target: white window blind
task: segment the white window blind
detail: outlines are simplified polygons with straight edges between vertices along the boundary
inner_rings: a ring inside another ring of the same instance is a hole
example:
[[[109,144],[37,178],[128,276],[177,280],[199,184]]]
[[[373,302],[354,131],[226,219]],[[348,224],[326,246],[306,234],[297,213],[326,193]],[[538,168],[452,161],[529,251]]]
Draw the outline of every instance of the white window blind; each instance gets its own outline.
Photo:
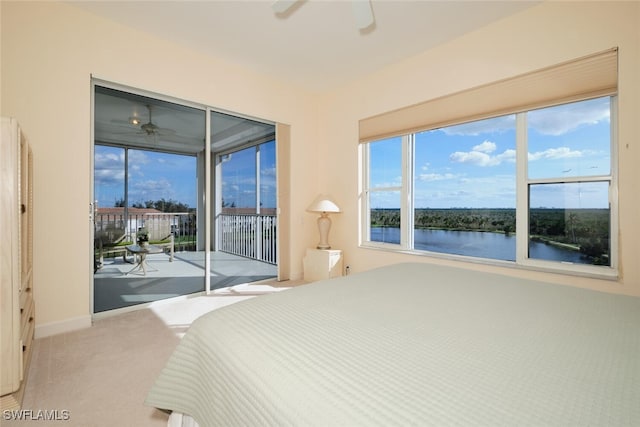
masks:
[[[495,82],[360,120],[359,125],[359,142],[367,142],[419,131],[439,128],[450,125],[534,109],[541,107],[577,101],[600,96],[613,95],[617,94],[618,70],[618,52],[617,47],[524,74]]]

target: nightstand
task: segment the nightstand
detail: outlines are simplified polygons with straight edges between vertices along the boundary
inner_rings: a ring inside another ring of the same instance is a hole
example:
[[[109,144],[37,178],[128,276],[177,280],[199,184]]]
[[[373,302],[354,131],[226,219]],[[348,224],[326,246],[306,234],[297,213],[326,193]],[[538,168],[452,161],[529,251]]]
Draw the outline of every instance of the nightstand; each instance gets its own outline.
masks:
[[[314,281],[332,278],[342,276],[343,266],[342,250],[327,249],[329,250],[317,249],[307,249],[305,257],[303,261],[304,267],[304,281]]]

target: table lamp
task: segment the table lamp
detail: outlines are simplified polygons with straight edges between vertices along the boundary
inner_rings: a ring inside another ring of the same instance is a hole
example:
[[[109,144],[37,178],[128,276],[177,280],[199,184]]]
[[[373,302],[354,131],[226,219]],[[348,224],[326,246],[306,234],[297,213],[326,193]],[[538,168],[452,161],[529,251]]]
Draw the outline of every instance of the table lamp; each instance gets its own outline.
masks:
[[[340,209],[327,195],[319,195],[311,204],[307,209],[307,211],[320,213],[321,214],[317,221],[320,237],[320,241],[316,249],[329,249],[331,248],[328,242],[328,235],[331,225],[331,220],[328,215],[328,213],[339,213]]]

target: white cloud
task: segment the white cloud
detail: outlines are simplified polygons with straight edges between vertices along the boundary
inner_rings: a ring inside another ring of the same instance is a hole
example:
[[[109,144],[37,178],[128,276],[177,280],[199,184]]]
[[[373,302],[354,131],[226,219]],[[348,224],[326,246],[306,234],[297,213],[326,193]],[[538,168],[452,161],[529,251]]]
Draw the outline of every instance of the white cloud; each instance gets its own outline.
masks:
[[[112,153],[96,153],[95,158],[95,165],[98,166],[110,165],[114,165],[122,167],[124,160],[123,156]]]
[[[555,107],[532,111],[527,115],[528,126],[541,134],[556,136],[565,134],[579,127],[586,125],[591,125],[610,120],[610,107],[608,98],[594,100],[563,105]]]
[[[429,182],[434,181],[449,180],[458,178],[460,175],[453,174],[449,173],[442,174],[434,173],[430,173],[426,174],[420,174],[417,178],[421,181],[425,181]]]
[[[495,144],[488,141],[486,141],[481,144],[476,146],[469,152],[455,152],[450,155],[450,160],[457,163],[467,163],[482,167],[495,166],[499,165],[504,162],[515,162],[516,152],[512,149],[508,149],[501,153],[493,156],[489,154],[497,148]]]
[[[516,182],[515,171],[512,175],[508,173],[488,176],[462,176],[452,180],[441,180],[437,182],[417,182],[414,191],[414,198],[417,207],[422,208],[426,207],[439,208],[464,207],[509,208],[515,207],[515,192]]]
[[[491,155],[477,151],[473,151],[469,152],[455,152],[450,155],[450,160],[454,162],[461,163],[469,163],[474,164],[480,166],[493,166],[499,163],[491,159]]]
[[[116,184],[123,185],[124,179],[124,170],[120,169],[116,170],[110,169],[95,169],[94,174],[94,178],[96,185],[112,185]]]
[[[542,159],[549,160],[567,158],[583,157],[583,152],[576,150],[572,150],[567,147],[559,147],[557,148],[551,148],[543,151],[532,153],[528,153],[528,161],[534,161]]]
[[[372,186],[374,187],[381,188],[389,188],[402,186],[402,176],[397,176],[399,177],[395,177],[393,181],[381,182],[372,182]]]
[[[124,157],[113,153],[96,153],[94,160],[94,178],[96,185],[112,185],[117,184],[121,185],[124,181]]]
[[[128,159],[129,165],[134,164],[148,164],[149,162],[149,158],[146,153],[140,150],[129,150],[128,157]]]
[[[151,191],[153,192],[162,190],[171,187],[171,183],[165,178],[158,180],[154,180],[138,181],[134,183],[133,188],[142,190]]]
[[[130,181],[129,194],[129,199],[136,202],[143,202],[150,200],[171,199],[175,197],[175,192],[170,181],[164,178],[157,180],[152,180],[152,179],[141,181]]]
[[[489,187],[494,190],[501,185],[515,188],[515,173],[513,174],[502,174],[486,176],[465,177],[459,181],[471,185],[479,185],[478,189],[484,188],[488,191]]]
[[[275,177],[276,175],[276,169],[273,165],[273,167],[265,168],[261,168],[260,171],[261,172],[261,176],[266,176]]]
[[[491,142],[492,141],[485,140],[484,142],[480,144],[473,147],[472,150],[486,153],[490,153],[496,150],[497,147],[495,143]]]

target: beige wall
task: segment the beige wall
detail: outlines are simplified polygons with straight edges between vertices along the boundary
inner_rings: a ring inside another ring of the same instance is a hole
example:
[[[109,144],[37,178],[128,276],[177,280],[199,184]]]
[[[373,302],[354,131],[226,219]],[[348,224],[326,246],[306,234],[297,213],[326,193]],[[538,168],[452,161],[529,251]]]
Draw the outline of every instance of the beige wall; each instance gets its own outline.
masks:
[[[616,46],[620,46],[620,180],[621,280],[603,281],[470,264],[466,266],[615,292],[640,295],[640,265],[636,243],[640,241],[639,145],[640,4],[636,2],[545,3],[321,96],[303,92],[238,67],[109,22],[62,3],[2,2],[1,7],[2,31],[0,114],[18,118],[33,146],[35,159],[35,269],[38,326],[69,327],[78,318],[78,326],[90,316],[90,288],[92,280],[89,221],[91,159],[90,76],[291,125],[291,236],[291,279],[301,277],[303,249],[316,243],[315,216],[304,211],[317,192],[331,193],[345,212],[334,217],[331,244],[345,251],[346,262],[355,272],[399,261],[449,262],[358,248],[358,119]]]
[[[8,2],[2,1],[2,34],[1,114],[16,117],[33,146],[35,162],[35,228],[34,255],[38,328],[46,334],[88,324],[90,317],[90,289],[92,285],[92,260],[89,216],[91,164],[91,95],[90,76],[223,109],[291,125],[291,149],[292,169],[290,175],[291,234],[296,236],[290,247],[292,261],[289,275],[293,280],[302,276],[302,255],[307,243],[313,240],[315,230],[304,222],[313,220],[305,215],[304,210],[310,201],[306,195],[315,190],[317,131],[316,97],[238,67],[109,22],[67,4],[47,2]]]
[[[321,137],[327,144],[322,151],[343,174],[327,174],[319,186],[332,194],[345,213],[334,217],[331,239],[332,244],[345,250],[345,261],[355,272],[390,263],[411,261],[453,264],[457,263],[420,256],[403,255],[358,247],[358,134],[357,123],[359,119],[565,61],[619,45],[619,179],[621,279],[617,281],[598,280],[465,263],[464,267],[492,271],[499,271],[519,277],[529,277],[611,292],[640,295],[640,261],[638,246],[640,239],[640,176],[639,172],[640,156],[640,2],[547,2],[385,69],[359,81],[322,96],[320,107]]]

